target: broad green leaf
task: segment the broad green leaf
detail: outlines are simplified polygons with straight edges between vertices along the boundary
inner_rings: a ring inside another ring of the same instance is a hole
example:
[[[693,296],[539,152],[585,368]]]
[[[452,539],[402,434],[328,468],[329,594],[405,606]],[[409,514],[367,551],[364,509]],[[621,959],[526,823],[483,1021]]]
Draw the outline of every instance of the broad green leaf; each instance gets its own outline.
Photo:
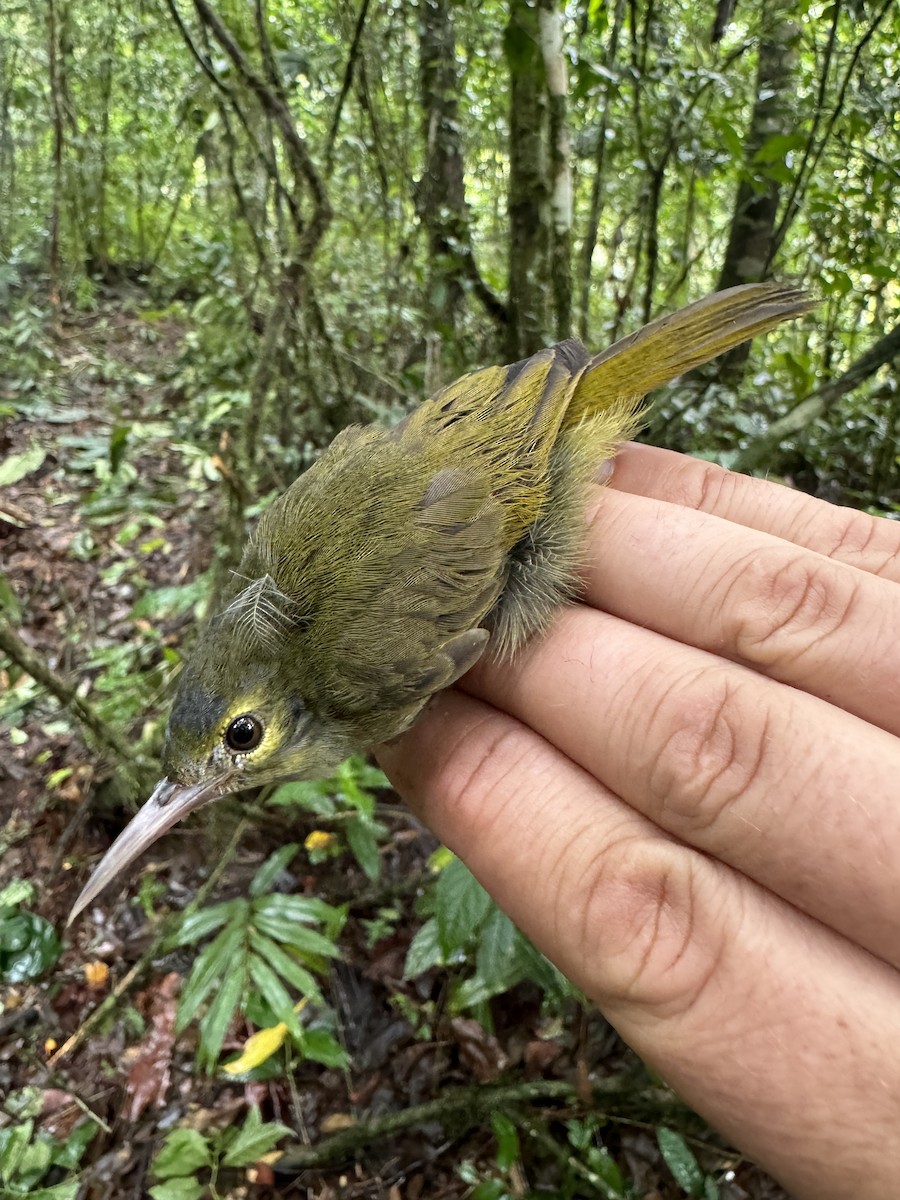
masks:
[[[289,1135],[294,1131],[280,1122],[263,1122],[258,1108],[252,1107],[249,1112],[246,1121],[230,1144],[222,1160],[222,1166],[235,1168],[250,1165],[269,1152],[282,1137]]]
[[[34,1128],[34,1121],[29,1119],[4,1129],[0,1129],[0,1182],[8,1184],[18,1169],[19,1163],[30,1141]]]
[[[0,613],[11,625],[17,625],[21,620],[21,607],[13,587],[2,573],[0,573]]]
[[[7,456],[0,464],[0,487],[5,487],[16,483],[37,470],[43,463],[46,457],[46,451],[37,440],[32,440],[22,452]]]
[[[292,842],[284,845],[272,854],[262,865],[256,873],[250,885],[249,891],[251,896],[258,897],[269,892],[279,876],[299,851],[299,843]]]
[[[618,1166],[605,1146],[590,1146],[587,1151],[585,1157],[586,1166],[596,1177],[602,1187],[606,1200],[626,1200],[627,1194],[623,1178]]]
[[[520,1148],[518,1132],[514,1124],[506,1114],[498,1111],[493,1114],[491,1120],[494,1133],[497,1140],[497,1165],[500,1170],[506,1172],[510,1170],[520,1157]]]
[[[176,1176],[193,1175],[202,1168],[210,1166],[212,1162],[209,1144],[205,1138],[196,1130],[188,1128],[177,1128],[167,1135],[160,1150],[154,1158],[151,1165],[151,1174],[160,1180]]]
[[[149,1194],[153,1200],[199,1200],[209,1194],[207,1188],[196,1180],[188,1177],[173,1177],[173,1178],[149,1188]]]
[[[657,1139],[660,1151],[674,1178],[681,1188],[691,1197],[702,1197],[704,1193],[704,1175],[693,1153],[679,1134],[665,1127],[657,1127]]]
[[[337,807],[329,786],[325,781],[294,781],[281,785],[265,802],[270,805],[287,807],[295,805],[316,815],[330,817],[335,815]]]
[[[497,990],[505,990],[520,979],[518,944],[522,936],[508,916],[493,905],[479,933],[476,955],[476,971],[486,983],[496,985]]]
[[[492,903],[489,895],[460,860],[455,858],[438,876],[435,897],[435,915],[437,920],[441,945],[446,957],[470,946],[477,935],[481,925],[491,909]]]
[[[11,984],[35,980],[58,961],[61,948],[59,940],[53,927],[46,919],[36,914],[20,910],[7,917],[0,917],[0,981]]]
[[[440,942],[438,926],[436,918],[430,918],[420,928],[415,935],[408,949],[404,967],[404,978],[409,979],[417,977],[433,967],[443,965],[444,957]]]
[[[27,1193],[28,1200],[76,1200],[81,1187],[80,1183],[77,1181],[65,1182],[46,1188],[29,1189]]]
[[[346,1068],[350,1061],[346,1052],[328,1030],[323,1028],[303,1028],[300,1046],[305,1057],[329,1067]]]
[[[52,1156],[54,1165],[60,1166],[73,1170],[77,1169],[85,1150],[99,1131],[99,1126],[94,1120],[86,1120],[75,1127],[69,1135],[62,1147],[54,1150]]]
[[[375,881],[380,877],[381,857],[374,823],[361,814],[358,818],[349,820],[344,827],[344,832],[353,855],[369,879]]]

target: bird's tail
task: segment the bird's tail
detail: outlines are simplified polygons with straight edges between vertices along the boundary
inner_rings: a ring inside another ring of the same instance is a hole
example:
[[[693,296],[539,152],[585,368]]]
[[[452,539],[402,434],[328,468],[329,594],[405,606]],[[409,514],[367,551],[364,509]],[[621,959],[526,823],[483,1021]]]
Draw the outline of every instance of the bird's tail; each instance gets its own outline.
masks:
[[[609,408],[621,409],[624,424],[628,425],[627,413],[633,417],[645,394],[761,333],[767,332],[788,318],[804,313],[815,305],[806,292],[772,282],[744,285],[714,293],[670,315],[659,318],[611,346],[589,362],[577,384],[565,416],[564,427],[570,427]]]

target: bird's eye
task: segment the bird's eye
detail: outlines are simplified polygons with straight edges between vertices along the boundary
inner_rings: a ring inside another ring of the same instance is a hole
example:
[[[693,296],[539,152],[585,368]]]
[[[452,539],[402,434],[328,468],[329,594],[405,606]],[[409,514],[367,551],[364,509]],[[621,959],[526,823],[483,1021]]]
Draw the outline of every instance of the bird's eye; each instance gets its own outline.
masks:
[[[245,714],[234,719],[228,726],[224,735],[225,744],[231,750],[237,753],[247,753],[258,746],[263,736],[263,727],[262,722],[252,715]]]

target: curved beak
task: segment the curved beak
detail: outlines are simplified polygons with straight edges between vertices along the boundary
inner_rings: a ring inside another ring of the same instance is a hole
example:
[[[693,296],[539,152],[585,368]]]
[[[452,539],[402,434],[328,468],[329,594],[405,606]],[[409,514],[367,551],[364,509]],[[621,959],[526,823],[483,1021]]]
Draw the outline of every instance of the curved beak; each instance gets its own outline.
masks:
[[[168,779],[159,782],[148,800],[115,841],[94,871],[78,897],[68,918],[67,925],[71,924],[93,899],[148,847],[175,824],[191,812],[226,793],[231,773],[213,779],[192,785],[182,785]]]

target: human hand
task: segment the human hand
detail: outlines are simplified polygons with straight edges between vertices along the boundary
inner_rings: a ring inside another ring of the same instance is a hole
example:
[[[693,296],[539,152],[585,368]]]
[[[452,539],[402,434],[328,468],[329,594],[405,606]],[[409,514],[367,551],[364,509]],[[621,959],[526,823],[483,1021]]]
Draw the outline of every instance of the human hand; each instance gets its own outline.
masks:
[[[481,664],[455,689],[440,695],[410,732],[378,752],[382,764],[403,796],[557,966],[591,997],[625,1038],[694,1108],[799,1197],[821,1200],[880,1200],[896,1191],[900,1155],[900,525],[827,504],[784,488],[651,447],[628,446],[617,460],[611,487],[590,498],[590,556],[583,598],[507,668]]]

